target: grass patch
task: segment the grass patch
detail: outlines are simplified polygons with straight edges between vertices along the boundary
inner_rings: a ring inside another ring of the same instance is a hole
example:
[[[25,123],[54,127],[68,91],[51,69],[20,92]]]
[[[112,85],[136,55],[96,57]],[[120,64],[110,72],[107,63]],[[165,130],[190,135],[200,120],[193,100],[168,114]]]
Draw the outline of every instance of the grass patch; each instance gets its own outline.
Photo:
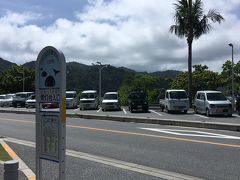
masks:
[[[5,161],[12,160],[12,159],[2,146],[0,143],[0,159],[1,161]]]

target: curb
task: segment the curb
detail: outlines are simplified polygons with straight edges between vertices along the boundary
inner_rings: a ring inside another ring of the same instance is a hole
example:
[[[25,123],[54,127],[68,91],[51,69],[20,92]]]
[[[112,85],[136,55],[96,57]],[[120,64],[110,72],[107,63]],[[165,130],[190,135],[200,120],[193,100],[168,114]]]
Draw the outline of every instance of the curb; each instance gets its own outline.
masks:
[[[25,176],[26,176],[28,180],[36,180],[36,177],[32,170],[26,165],[22,159],[20,159],[20,157],[9,147],[7,143],[5,143],[2,139],[0,142],[3,147],[12,159],[18,161],[19,163],[19,171],[22,171]]]
[[[114,116],[94,115],[73,114],[72,114],[67,114],[67,117],[76,118],[95,119],[102,120],[106,120],[124,122],[144,123],[152,124],[169,125],[175,126],[194,127],[198,128],[215,129],[219,130],[238,131],[239,133],[240,129],[240,124],[236,124],[218,123],[204,122],[194,121],[176,120],[160,118],[153,118],[133,117],[126,117]]]
[[[122,122],[126,122],[143,123],[152,124],[169,125],[176,126],[193,127],[200,128],[213,129],[222,130],[235,131],[240,132],[240,124],[226,123],[214,123],[210,122],[194,121],[178,120],[159,118],[153,118],[133,117],[111,116],[107,115],[100,115],[82,114],[78,114],[74,113],[76,114],[66,114],[67,117],[74,118],[94,119],[101,120],[117,121]],[[7,113],[26,114],[35,114],[35,112],[25,111],[0,110],[0,113]]]

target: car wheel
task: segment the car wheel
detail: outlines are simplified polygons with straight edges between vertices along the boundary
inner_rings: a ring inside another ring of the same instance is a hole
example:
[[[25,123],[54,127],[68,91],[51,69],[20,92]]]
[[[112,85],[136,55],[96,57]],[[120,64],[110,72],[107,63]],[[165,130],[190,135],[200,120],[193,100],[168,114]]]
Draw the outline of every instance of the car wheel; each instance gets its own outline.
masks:
[[[166,108],[166,112],[169,113],[171,112],[169,111],[167,105]]]
[[[187,110],[184,110],[184,113],[187,114]]]
[[[211,116],[210,113],[209,109],[206,109],[206,116],[209,117]]]
[[[161,112],[165,111],[164,110],[164,106],[160,106]]]
[[[130,108],[130,112],[132,113],[133,112],[133,108],[131,106]]]
[[[197,115],[198,113],[196,106],[194,106],[194,111]]]

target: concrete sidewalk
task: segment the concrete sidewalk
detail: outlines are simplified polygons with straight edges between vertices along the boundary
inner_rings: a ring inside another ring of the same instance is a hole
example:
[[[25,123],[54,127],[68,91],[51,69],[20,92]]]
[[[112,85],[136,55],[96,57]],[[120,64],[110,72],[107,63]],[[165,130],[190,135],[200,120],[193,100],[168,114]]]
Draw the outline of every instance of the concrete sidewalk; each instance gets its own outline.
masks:
[[[7,145],[9,144],[7,144],[1,139],[0,138],[0,142],[3,147],[11,157],[12,159],[17,161],[19,162],[19,166],[18,170],[19,176],[18,175],[19,180],[36,180],[35,175],[32,171],[22,160],[11,148],[11,147]],[[0,161],[0,180],[4,180],[4,162]]]

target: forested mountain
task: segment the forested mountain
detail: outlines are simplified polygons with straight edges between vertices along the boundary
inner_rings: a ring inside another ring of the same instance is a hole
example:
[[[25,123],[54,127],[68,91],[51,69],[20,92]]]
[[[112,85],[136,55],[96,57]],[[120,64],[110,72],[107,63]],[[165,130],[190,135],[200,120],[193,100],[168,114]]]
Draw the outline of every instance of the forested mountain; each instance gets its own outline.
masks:
[[[15,64],[11,62],[3,59],[0,57],[0,72],[1,72],[6,69],[8,69],[11,65]]]
[[[67,62],[66,72],[67,76],[67,90],[75,90],[80,91],[89,89],[93,89],[98,90],[99,88],[99,66],[97,65],[87,65],[76,62]],[[109,66],[104,68],[103,68],[101,72],[102,78],[102,91],[103,93],[107,91],[118,91],[122,83],[126,77],[128,77],[140,74],[145,75],[151,75],[159,77],[171,77],[175,78],[179,71],[170,71],[150,73],[144,72],[137,72],[133,70],[123,67],[119,67]],[[8,68],[14,63],[0,59],[0,63],[1,67],[0,72],[7,69]],[[35,69],[35,61],[31,61],[24,64],[23,66],[27,68]]]

